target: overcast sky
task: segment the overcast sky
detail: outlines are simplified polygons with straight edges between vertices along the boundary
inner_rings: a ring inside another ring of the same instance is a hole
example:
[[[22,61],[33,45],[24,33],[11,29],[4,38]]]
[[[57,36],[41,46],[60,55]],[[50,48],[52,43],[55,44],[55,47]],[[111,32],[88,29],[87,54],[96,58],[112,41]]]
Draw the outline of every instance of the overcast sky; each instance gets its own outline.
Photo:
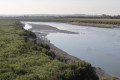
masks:
[[[119,14],[120,16],[120,0],[0,0],[0,14],[89,14],[93,15],[96,14],[102,14],[117,15]]]

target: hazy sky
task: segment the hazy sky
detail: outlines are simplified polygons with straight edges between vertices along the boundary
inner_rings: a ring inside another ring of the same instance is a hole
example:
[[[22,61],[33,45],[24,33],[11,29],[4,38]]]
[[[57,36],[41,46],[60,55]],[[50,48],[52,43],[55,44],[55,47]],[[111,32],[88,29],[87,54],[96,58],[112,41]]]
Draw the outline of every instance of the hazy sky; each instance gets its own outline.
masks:
[[[105,14],[116,15],[120,14],[120,0],[0,0],[0,14],[92,14],[90,15],[97,14]]]

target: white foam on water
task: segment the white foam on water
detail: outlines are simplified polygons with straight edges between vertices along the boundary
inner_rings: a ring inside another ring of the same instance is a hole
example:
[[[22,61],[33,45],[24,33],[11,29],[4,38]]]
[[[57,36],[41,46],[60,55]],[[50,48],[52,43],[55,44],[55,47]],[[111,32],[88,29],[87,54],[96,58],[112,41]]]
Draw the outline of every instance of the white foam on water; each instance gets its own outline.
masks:
[[[24,29],[27,30],[31,29],[33,27],[31,25],[27,24],[25,24]]]

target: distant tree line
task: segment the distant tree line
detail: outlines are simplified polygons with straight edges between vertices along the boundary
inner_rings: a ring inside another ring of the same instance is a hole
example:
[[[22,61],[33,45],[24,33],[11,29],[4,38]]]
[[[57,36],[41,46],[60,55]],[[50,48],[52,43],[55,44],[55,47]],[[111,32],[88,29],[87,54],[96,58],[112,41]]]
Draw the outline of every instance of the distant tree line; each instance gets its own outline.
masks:
[[[101,15],[92,15],[80,16],[63,16],[66,18],[101,18],[114,19],[120,19],[120,15],[113,15],[115,16],[103,14]],[[62,18],[62,17],[61,16],[61,18]]]
[[[102,18],[115,19],[120,19],[120,15],[109,15],[105,14],[99,15],[78,15],[80,14],[76,15],[72,14],[74,15],[28,15],[14,16],[0,16],[0,19],[23,19],[36,18]]]

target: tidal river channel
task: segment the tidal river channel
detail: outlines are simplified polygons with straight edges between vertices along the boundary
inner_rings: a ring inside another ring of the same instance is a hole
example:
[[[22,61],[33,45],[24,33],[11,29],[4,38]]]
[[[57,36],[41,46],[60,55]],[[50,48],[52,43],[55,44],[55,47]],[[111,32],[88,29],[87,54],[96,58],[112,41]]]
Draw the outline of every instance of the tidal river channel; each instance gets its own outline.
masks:
[[[71,55],[77,57],[82,60],[85,60],[86,62],[90,62],[93,66],[100,67],[107,72],[117,76],[120,77],[120,28],[101,28],[85,26],[81,26],[73,25],[65,23],[47,22],[24,22],[22,23],[29,24],[35,24],[40,25],[38,24],[47,25],[58,28],[58,29],[70,31],[80,33],[78,34],[57,33],[49,33],[46,37],[46,38],[51,41],[49,42],[55,45],[57,47]],[[34,30],[34,26],[32,26],[33,28]],[[36,30],[39,31],[41,30]]]

